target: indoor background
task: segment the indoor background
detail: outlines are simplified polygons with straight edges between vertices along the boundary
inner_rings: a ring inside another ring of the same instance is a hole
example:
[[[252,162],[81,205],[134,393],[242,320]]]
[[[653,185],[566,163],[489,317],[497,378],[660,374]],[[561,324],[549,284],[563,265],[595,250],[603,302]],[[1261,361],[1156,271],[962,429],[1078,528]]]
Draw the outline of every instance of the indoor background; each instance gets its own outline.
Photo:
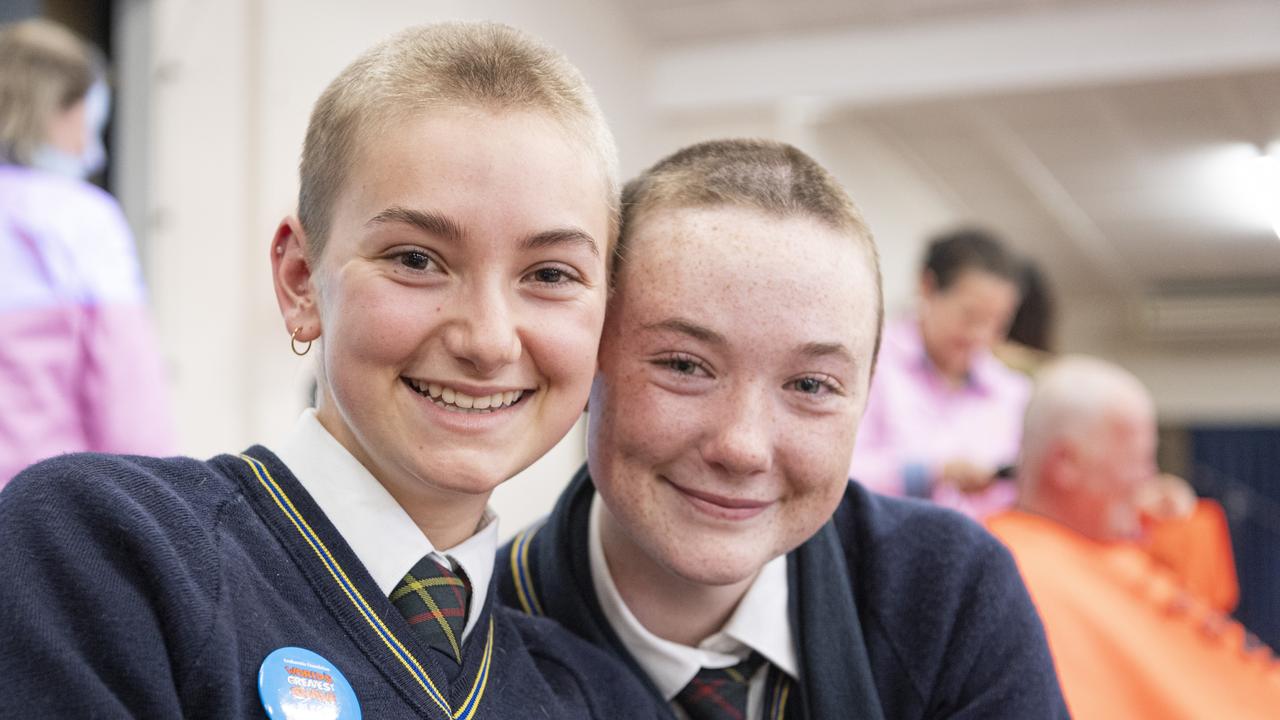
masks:
[[[137,237],[174,394],[184,452],[201,457],[283,434],[308,398],[309,366],[291,353],[271,288],[266,250],[276,224],[295,203],[299,152],[311,104],[327,82],[365,47],[406,25],[451,18],[500,19],[538,34],[566,53],[594,86],[617,137],[625,176],[689,141],[724,135],[772,136],[798,144],[831,168],[860,203],[878,239],[890,313],[911,307],[920,252],[929,234],[969,222],[991,227],[1046,270],[1059,307],[1056,350],[1103,355],[1134,371],[1154,392],[1162,422],[1162,464],[1224,503],[1231,521],[1241,584],[1240,618],[1273,646],[1280,643],[1280,412],[1280,144],[1280,3],[1270,0],[422,0],[119,0],[112,2],[2,0],[0,21],[45,14],[102,45],[114,68],[115,101],[106,186],[120,198]],[[581,425],[558,449],[494,495],[506,536],[543,514],[584,454]]]

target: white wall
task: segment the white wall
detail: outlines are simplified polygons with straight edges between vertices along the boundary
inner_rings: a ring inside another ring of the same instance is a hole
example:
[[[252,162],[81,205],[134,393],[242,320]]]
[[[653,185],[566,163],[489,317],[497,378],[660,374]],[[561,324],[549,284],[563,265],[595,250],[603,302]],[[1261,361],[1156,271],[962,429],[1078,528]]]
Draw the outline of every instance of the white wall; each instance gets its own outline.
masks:
[[[148,137],[126,136],[117,163],[120,176],[130,178],[123,198],[138,232],[151,287],[156,320],[172,375],[183,451],[199,456],[238,450],[254,442],[269,442],[288,428],[303,404],[310,377],[308,362],[294,357],[272,293],[267,249],[277,222],[295,207],[297,187],[297,164],[310,107],[325,85],[362,50],[405,26],[446,19],[495,19],[534,32],[567,54],[593,85],[619,140],[623,170],[632,174],[646,161],[637,151],[648,147],[643,91],[644,49],[613,5],[586,0],[445,2],[308,0],[128,0],[118,7],[120,66],[132,88],[120,113],[149,128]],[[494,498],[508,534],[544,512],[582,458],[584,445],[580,426],[552,453]]]
[[[301,408],[309,377],[307,361],[293,357],[272,296],[266,251],[276,222],[295,205],[298,156],[311,104],[331,78],[366,46],[407,25],[449,18],[488,18],[506,21],[541,35],[576,62],[596,89],[619,141],[624,175],[629,175],[688,142],[719,136],[763,135],[789,140],[812,152],[845,183],[866,214],[880,244],[889,311],[910,307],[922,243],[931,232],[972,218],[903,147],[855,117],[825,117],[811,113],[803,98],[784,99],[771,108],[659,117],[651,101],[657,85],[649,73],[655,56],[614,3],[585,0],[440,0],[428,3],[408,0],[222,0],[125,0],[116,6],[118,67],[123,76],[115,167],[122,200],[140,238],[162,341],[173,376],[183,450],[199,457],[277,438]],[[1070,288],[1058,288],[1063,295],[1063,349],[1095,352],[1124,362],[1151,386],[1167,421],[1280,419],[1280,348],[1201,349],[1140,347],[1128,342],[1110,304],[1073,296]],[[552,454],[494,496],[508,534],[542,513],[583,456],[581,424]]]

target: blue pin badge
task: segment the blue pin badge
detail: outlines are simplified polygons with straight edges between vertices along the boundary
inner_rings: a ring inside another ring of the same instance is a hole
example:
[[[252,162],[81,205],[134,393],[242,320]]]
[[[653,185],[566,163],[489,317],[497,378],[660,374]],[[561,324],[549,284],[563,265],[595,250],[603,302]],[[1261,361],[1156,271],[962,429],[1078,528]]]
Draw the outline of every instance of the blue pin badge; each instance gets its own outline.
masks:
[[[297,647],[282,647],[270,653],[261,664],[258,675],[258,688],[261,701],[268,717],[272,720],[360,720],[362,716],[357,699],[350,684],[336,666],[315,652]]]

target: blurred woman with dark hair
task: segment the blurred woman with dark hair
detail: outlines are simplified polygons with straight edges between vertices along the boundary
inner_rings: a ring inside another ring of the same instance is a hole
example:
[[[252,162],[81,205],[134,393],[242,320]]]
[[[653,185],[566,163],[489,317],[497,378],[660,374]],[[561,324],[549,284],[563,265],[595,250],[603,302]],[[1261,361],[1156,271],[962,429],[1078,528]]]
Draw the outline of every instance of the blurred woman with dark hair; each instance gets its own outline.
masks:
[[[1015,492],[1011,483],[992,483],[1001,468],[1014,464],[1019,448],[1021,416],[1031,388],[1028,380],[993,357],[992,348],[1005,337],[1021,297],[1021,265],[997,238],[983,230],[965,229],[935,238],[928,247],[920,278],[919,301],[916,314],[887,323],[865,418],[857,439],[850,475],[874,491],[928,498],[978,517],[1011,504]]]

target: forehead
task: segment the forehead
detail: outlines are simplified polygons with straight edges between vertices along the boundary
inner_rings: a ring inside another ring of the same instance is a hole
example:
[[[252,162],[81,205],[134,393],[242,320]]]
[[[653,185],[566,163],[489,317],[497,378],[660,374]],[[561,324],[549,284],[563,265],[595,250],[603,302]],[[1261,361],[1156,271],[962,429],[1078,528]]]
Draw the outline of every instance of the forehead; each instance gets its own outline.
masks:
[[[979,268],[967,268],[959,273],[953,282],[947,289],[947,294],[954,296],[963,296],[967,298],[980,299],[1006,300],[1011,297],[1016,301],[1019,289],[1016,283],[1009,279]]]
[[[743,322],[776,336],[795,335],[800,329],[835,336],[842,341],[864,337],[873,343],[878,299],[874,275],[866,250],[853,238],[809,217],[779,217],[754,209],[730,206],[711,208],[656,209],[642,216],[628,241],[627,258],[619,277],[620,311],[628,314],[701,313],[714,323]]]
[[[465,107],[447,107],[417,113],[370,130],[359,140],[346,180],[337,199],[335,221],[344,210],[356,213],[359,223],[390,205],[446,212],[464,217],[501,221],[565,223],[565,211],[580,215],[576,222],[591,224],[590,232],[604,246],[610,205],[605,181],[594,158],[561,123],[542,113],[498,111]]]

